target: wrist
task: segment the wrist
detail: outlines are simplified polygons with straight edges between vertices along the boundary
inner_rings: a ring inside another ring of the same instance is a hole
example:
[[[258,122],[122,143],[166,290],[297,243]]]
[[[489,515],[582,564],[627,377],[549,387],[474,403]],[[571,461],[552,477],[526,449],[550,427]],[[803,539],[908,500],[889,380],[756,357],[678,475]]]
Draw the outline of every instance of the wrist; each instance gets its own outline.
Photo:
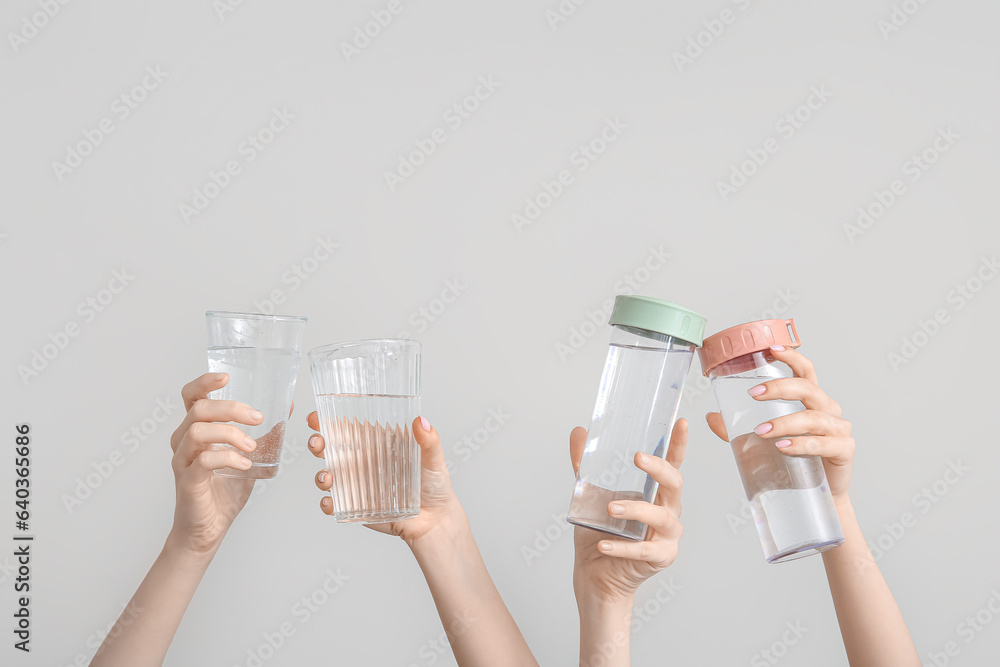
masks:
[[[469,522],[463,508],[456,498],[452,498],[443,505],[433,510],[438,515],[431,528],[416,537],[410,538],[404,537],[404,541],[418,559],[423,556],[427,556],[439,551],[443,547],[447,549],[454,547],[462,541],[472,536]]]
[[[625,589],[618,586],[608,586],[597,583],[588,576],[575,569],[573,580],[574,592],[578,606],[582,613],[584,609],[601,611],[602,613],[626,611],[630,614],[634,602],[635,590]]]
[[[200,544],[182,532],[174,528],[169,533],[164,543],[163,552],[167,556],[196,565],[203,564],[207,565],[211,561],[221,545],[221,538],[211,544]]]

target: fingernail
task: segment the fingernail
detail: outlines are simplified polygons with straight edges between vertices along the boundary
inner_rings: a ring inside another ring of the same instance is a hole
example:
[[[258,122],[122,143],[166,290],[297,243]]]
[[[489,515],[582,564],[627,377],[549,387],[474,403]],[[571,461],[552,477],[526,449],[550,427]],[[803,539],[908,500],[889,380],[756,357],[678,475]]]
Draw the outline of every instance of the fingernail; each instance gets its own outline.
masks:
[[[779,448],[785,448],[791,445],[792,444],[791,440],[787,439],[783,439],[776,442],[775,441],[775,445]]]
[[[623,505],[616,503],[612,503],[610,506],[610,513],[613,515],[620,515],[624,513],[625,509]]]
[[[261,412],[252,409],[249,413],[250,418],[255,421],[259,421],[263,420],[263,415]]]
[[[776,345],[774,346],[770,346],[770,350],[780,352],[785,351],[785,347],[780,345]]]
[[[773,425],[769,422],[766,422],[759,425],[755,428],[755,433],[759,435],[765,434],[769,432],[773,429]]]
[[[319,475],[318,479],[320,483],[325,483],[325,482],[327,478],[328,474],[325,470],[319,474]]]
[[[610,552],[612,549],[612,545],[610,542],[606,541],[602,541],[599,546],[600,550],[606,552]]]
[[[321,505],[325,507],[329,506],[331,503],[331,499],[328,497],[324,497],[321,501]]]
[[[318,435],[314,435],[309,438],[308,443],[308,447],[312,449],[316,448],[316,443],[319,437]]]
[[[242,464],[244,468],[244,469],[248,470],[253,466],[253,462],[248,458],[243,457],[245,458],[242,459]]]
[[[421,426],[424,431],[429,432],[430,430],[430,425],[428,421],[425,417],[421,416],[420,419]]]
[[[752,397],[755,397],[764,394],[766,391],[766,386],[762,384],[753,387],[746,392]]]
[[[246,435],[245,440],[245,441],[248,447],[251,451],[255,449],[257,445],[256,441],[252,438]]]
[[[224,380],[227,376],[227,374],[225,373],[216,373],[214,377],[215,381],[220,381]]]
[[[648,465],[649,461],[649,457],[645,454],[644,453],[640,453],[639,452],[638,457],[639,464],[644,466]]]

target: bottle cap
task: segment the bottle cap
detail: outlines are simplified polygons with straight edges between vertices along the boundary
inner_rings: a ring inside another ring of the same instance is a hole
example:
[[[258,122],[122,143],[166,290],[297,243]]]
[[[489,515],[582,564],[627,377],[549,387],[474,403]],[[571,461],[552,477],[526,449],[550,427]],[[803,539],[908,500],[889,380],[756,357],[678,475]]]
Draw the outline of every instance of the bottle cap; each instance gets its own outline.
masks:
[[[615,302],[608,324],[639,328],[681,339],[697,347],[701,345],[707,320],[704,316],[676,304],[663,300],[650,297],[629,295],[618,295]]]
[[[778,319],[751,322],[726,329],[706,338],[698,352],[704,376],[708,376],[710,370],[720,364],[744,355],[768,349],[772,346],[798,347],[801,343],[793,319],[784,320]]]

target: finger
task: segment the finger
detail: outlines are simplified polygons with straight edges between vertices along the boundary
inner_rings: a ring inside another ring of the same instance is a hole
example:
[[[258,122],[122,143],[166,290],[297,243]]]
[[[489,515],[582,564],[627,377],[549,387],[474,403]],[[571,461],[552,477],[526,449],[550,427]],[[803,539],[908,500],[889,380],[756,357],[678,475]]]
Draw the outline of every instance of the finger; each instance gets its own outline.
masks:
[[[421,467],[430,470],[446,470],[447,466],[440,440],[439,435],[435,428],[430,425],[427,419],[421,416],[414,419],[412,426],[412,432],[421,450]]]
[[[851,422],[824,412],[813,410],[803,410],[798,412],[773,419],[759,425],[754,429],[755,433],[769,439],[790,435],[810,434],[820,436],[842,436],[846,437],[852,434]]]
[[[669,501],[675,503],[679,501],[683,485],[683,477],[679,471],[668,462],[657,457],[641,453],[635,454],[635,463],[637,467],[645,472],[659,484],[658,496],[665,504]]]
[[[212,471],[224,468],[231,468],[239,470],[247,470],[252,467],[252,463],[249,459],[234,451],[230,450],[207,450],[198,454],[192,462],[191,468],[199,470],[204,473],[211,473]]]
[[[808,409],[823,411],[841,417],[841,408],[839,404],[828,396],[815,382],[799,377],[772,380],[755,386],[748,390],[748,394],[757,401],[778,400],[784,400],[799,401]]]
[[[185,405],[185,410],[190,410],[191,406],[197,401],[201,399],[208,398],[210,392],[217,390],[225,386],[228,382],[229,376],[225,373],[206,373],[185,385],[180,392]]]
[[[632,560],[647,562],[654,565],[663,567],[667,566],[675,560],[677,554],[678,544],[676,539],[660,539],[636,542],[621,540],[601,540],[598,545],[599,552],[608,556]]]
[[[675,422],[670,435],[670,441],[666,456],[666,461],[676,469],[679,469],[685,457],[689,431],[688,427],[688,423],[686,419],[682,418]]]
[[[203,398],[194,402],[188,410],[181,424],[175,432],[178,441],[194,422],[232,422],[250,425],[259,425],[263,420],[263,414],[245,403],[234,401],[219,400]]]
[[[781,453],[791,456],[818,456],[828,460],[835,465],[849,465],[853,460],[856,445],[853,437],[824,437],[809,435],[777,440],[775,444]]]
[[[814,366],[811,360],[800,352],[794,349],[781,346],[773,346],[770,349],[774,358],[784,363],[790,367],[796,376],[817,383],[817,378]]]
[[[324,458],[325,456],[324,450],[325,446],[325,442],[322,436],[318,434],[314,434],[309,439],[307,443],[307,447],[314,456],[318,458]]]
[[[289,419],[294,411],[294,400],[292,400],[289,412]]]
[[[672,538],[679,538],[681,525],[676,515],[667,507],[641,501],[628,501],[620,500],[611,502],[608,506],[608,514],[614,518],[639,521],[646,524],[655,530],[657,534]]]
[[[242,432],[238,427],[226,424],[199,422],[195,422],[188,430],[182,439],[174,455],[174,463],[177,469],[181,469],[190,465],[199,454],[210,449],[214,443],[229,444],[244,452],[252,452],[258,444],[254,440]]]
[[[723,418],[719,412],[711,412],[706,415],[706,419],[709,426],[715,435],[728,443],[729,439]]]
[[[588,434],[586,429],[579,427],[574,428],[570,435],[570,450],[571,462],[574,470],[574,474],[578,474],[579,469],[587,439]]]
[[[314,480],[317,487],[323,491],[329,491],[332,486],[332,475],[326,470],[320,470],[315,476]]]
[[[320,507],[324,514],[328,515],[332,515],[334,511],[332,500],[330,496],[326,496],[321,499],[320,503]]]
[[[320,429],[317,412],[313,411],[307,415],[307,424],[311,429],[315,431],[319,431]]]

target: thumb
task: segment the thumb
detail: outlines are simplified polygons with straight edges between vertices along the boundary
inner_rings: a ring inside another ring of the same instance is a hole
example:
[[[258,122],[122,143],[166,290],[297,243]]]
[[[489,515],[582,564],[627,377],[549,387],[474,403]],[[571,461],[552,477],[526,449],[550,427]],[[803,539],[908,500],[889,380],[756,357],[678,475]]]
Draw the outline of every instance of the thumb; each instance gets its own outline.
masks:
[[[579,469],[587,439],[587,430],[579,426],[574,428],[570,435],[570,451],[571,461],[575,474],[578,474]]]
[[[729,443],[729,439],[723,418],[719,412],[712,412],[705,415],[710,428],[716,436]]]
[[[443,453],[438,432],[429,423],[426,418],[421,416],[414,419],[412,426],[412,432],[421,450],[421,467],[433,470],[446,469],[446,463]]]

